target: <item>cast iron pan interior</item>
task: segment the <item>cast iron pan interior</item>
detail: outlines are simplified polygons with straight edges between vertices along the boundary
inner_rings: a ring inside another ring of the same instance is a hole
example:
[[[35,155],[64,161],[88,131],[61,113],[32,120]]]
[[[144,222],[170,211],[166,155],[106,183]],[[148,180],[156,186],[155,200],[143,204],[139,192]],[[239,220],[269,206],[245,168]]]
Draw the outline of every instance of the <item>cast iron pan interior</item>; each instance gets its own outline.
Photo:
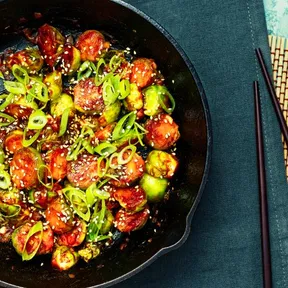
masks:
[[[68,272],[57,272],[50,268],[50,257],[37,258],[29,263],[22,263],[21,259],[10,246],[0,245],[0,282],[2,286],[9,287],[23,286],[28,287],[105,287],[128,278],[145,267],[159,256],[177,247],[185,241],[189,233],[192,216],[201,196],[208,170],[210,155],[211,134],[206,99],[201,85],[194,69],[183,52],[167,32],[141,12],[122,2],[83,0],[51,0],[47,1],[31,0],[20,1],[14,0],[8,0],[0,3],[0,51],[12,46],[20,49],[27,44],[18,29],[22,27],[37,27],[46,22],[61,28],[64,33],[83,31],[87,29],[97,29],[104,32],[115,44],[136,51],[138,56],[150,57],[155,59],[161,71],[166,77],[166,83],[176,100],[177,106],[174,117],[179,125],[182,136],[178,146],[178,154],[180,158],[181,167],[174,185],[175,189],[171,195],[170,201],[162,207],[156,207],[152,208],[152,217],[158,208],[160,212],[157,217],[157,221],[162,223],[160,227],[150,221],[148,227],[119,240],[112,249],[108,249],[99,257],[88,265],[81,262]],[[33,17],[34,11],[43,13],[43,18],[36,21]],[[130,239],[127,246],[123,251],[118,248],[125,242],[126,238]],[[23,16],[29,21],[23,24],[18,21]],[[146,241],[152,237],[151,244]],[[71,273],[76,277],[71,279]]]

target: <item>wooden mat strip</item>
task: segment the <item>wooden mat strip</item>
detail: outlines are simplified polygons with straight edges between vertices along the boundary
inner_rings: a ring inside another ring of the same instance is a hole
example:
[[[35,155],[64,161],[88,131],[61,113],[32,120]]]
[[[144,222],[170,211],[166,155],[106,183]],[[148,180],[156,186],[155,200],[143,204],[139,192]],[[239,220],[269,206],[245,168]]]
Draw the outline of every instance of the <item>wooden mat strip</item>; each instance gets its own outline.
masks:
[[[271,59],[273,70],[273,78],[277,96],[287,123],[288,125],[288,65],[288,39],[280,37],[269,35],[269,43],[271,51]],[[283,145],[284,149],[284,155],[286,170],[286,175],[288,179],[288,148],[282,136]]]

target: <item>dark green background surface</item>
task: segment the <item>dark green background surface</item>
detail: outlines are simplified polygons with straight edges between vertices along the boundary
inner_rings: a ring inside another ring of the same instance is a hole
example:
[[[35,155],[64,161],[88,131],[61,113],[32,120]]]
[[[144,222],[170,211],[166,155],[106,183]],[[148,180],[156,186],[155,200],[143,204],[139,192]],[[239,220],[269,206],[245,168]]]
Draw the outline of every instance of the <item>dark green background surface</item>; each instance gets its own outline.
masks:
[[[147,287],[151,288],[230,287],[262,287],[262,279],[258,191],[256,160],[254,112],[252,80],[260,80],[268,188],[274,287],[288,287],[288,192],[283,161],[283,153],[279,128],[254,53],[255,46],[262,48],[267,62],[269,58],[266,27],[262,0],[206,0],[202,1],[196,0],[126,0],[131,4],[145,12],[170,32],[184,49],[198,72],[207,95],[211,113],[213,132],[213,155],[209,179],[201,202],[193,220],[191,234],[186,243],[179,249],[163,256],[139,274],[114,287],[120,288],[133,287],[142,288]]]

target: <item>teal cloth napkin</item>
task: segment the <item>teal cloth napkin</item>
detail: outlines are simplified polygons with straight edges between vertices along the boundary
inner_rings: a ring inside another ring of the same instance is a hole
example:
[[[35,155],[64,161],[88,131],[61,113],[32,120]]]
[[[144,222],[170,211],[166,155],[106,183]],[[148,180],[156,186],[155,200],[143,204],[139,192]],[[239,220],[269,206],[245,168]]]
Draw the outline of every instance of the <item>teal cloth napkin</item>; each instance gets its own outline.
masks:
[[[184,49],[196,68],[205,89],[210,107],[213,131],[213,152],[211,169],[209,179],[201,201],[192,223],[192,232],[186,243],[179,249],[161,257],[149,267],[130,279],[115,286],[119,288],[137,287],[142,288],[174,288],[262,287],[262,273],[258,189],[256,157],[254,111],[252,81],[259,79],[260,83],[269,201],[270,227],[274,287],[288,287],[288,189],[286,181],[283,158],[283,151],[278,123],[258,65],[255,56],[254,49],[260,46],[268,63],[270,58],[263,4],[263,0],[249,0],[245,1],[233,0],[180,0],[126,0],[152,17],[171,33]]]

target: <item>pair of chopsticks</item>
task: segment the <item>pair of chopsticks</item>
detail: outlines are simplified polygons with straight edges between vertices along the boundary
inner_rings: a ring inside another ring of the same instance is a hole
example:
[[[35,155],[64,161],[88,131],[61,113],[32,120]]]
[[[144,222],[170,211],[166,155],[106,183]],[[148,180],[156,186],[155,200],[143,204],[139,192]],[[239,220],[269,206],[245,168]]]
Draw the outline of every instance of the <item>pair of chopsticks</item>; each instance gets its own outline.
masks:
[[[268,206],[266,183],[265,166],[264,150],[262,130],[261,113],[260,101],[259,92],[259,86],[257,80],[254,83],[255,112],[256,129],[258,168],[259,187],[260,209],[261,233],[262,254],[263,276],[263,283],[265,288],[272,288],[271,258],[270,251],[269,229]],[[273,84],[268,72],[262,53],[260,48],[256,49],[256,54],[265,80],[267,88],[271,97],[274,108],[286,143],[288,144],[288,128],[280,107]]]

